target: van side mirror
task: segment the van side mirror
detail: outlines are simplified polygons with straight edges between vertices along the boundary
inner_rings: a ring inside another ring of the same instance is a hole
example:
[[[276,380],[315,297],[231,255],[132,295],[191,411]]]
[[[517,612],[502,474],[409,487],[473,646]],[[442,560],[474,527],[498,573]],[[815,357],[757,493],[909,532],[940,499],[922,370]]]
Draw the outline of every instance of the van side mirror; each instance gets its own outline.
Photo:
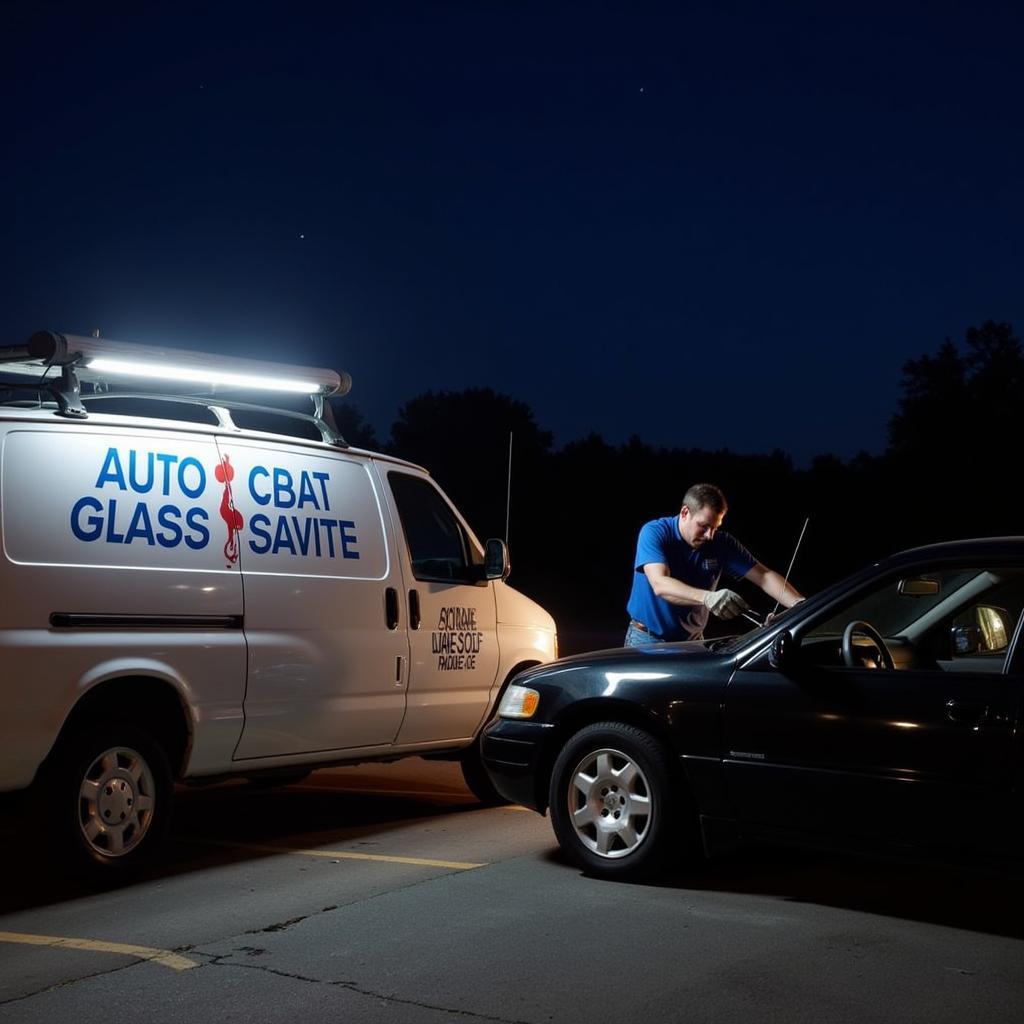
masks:
[[[783,670],[791,665],[795,646],[793,635],[789,630],[782,630],[775,638],[769,650],[768,659],[770,666],[776,670]]]
[[[506,579],[510,572],[510,563],[508,549],[504,541],[499,538],[491,538],[486,541],[485,550],[484,574],[486,579]]]

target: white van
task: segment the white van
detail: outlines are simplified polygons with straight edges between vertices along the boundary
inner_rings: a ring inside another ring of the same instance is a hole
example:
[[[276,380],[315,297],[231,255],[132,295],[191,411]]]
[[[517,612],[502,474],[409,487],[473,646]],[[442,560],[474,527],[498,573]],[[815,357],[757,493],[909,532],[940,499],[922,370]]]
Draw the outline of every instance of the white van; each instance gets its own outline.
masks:
[[[503,542],[494,539],[484,548],[426,471],[405,461],[348,447],[336,434],[323,397],[347,389],[347,380],[335,373],[39,332],[24,347],[1,350],[0,394],[0,791],[39,786],[44,813],[81,862],[114,872],[142,859],[165,831],[172,780],[210,781],[237,774],[285,782],[323,765],[424,754],[460,759],[469,786],[484,799],[495,795],[480,767],[477,739],[509,680],[521,669],[556,658],[555,622],[542,608],[504,583],[509,564]],[[242,402],[256,387],[305,391],[314,407],[308,415]],[[109,390],[118,381],[147,382],[145,393]]]

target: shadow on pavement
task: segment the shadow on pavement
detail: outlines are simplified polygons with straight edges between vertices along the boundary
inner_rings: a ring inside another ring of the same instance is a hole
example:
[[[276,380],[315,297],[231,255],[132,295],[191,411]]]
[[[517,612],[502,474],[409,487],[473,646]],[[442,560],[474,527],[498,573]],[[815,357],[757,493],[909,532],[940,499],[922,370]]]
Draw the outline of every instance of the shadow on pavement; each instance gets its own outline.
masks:
[[[905,862],[776,847],[749,846],[687,871],[668,871],[642,885],[680,891],[760,896],[1024,939],[1024,902],[1020,872]],[[548,856],[553,862],[566,863],[557,849]]]
[[[178,788],[168,837],[150,864],[126,877],[108,881],[69,876],[60,860],[39,849],[27,793],[0,796],[0,915],[215,867],[253,861],[278,854],[273,848],[310,848],[334,845],[355,851],[375,845],[374,840],[413,821],[479,810],[481,805],[462,787],[451,785],[447,779],[441,784],[394,793],[396,783],[385,774],[347,774],[348,770],[315,773],[307,782],[274,788],[238,780],[199,789]]]

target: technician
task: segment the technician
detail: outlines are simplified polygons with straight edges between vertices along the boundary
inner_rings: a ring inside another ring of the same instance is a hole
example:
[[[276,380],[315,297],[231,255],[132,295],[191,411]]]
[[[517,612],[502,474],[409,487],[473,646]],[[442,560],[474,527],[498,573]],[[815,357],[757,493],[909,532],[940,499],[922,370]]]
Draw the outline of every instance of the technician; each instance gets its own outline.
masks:
[[[715,485],[702,483],[691,486],[684,496],[680,513],[646,523],[639,533],[632,589],[627,608],[630,619],[624,642],[626,646],[701,638],[710,613],[727,621],[748,610],[747,602],[734,590],[718,587],[723,572],[737,579],[747,579],[787,609],[804,597],[778,573],[759,563],[741,543],[720,528],[728,506],[723,492]]]

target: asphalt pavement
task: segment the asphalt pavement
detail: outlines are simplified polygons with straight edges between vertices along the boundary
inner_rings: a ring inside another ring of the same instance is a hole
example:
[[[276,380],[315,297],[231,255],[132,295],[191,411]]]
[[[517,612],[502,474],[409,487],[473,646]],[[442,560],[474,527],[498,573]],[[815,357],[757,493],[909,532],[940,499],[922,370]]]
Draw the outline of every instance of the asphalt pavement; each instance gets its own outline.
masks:
[[[319,771],[301,785],[269,790],[238,783],[180,793],[170,841],[151,871],[130,883],[96,890],[57,875],[35,852],[17,808],[3,806],[0,905],[0,1021],[122,1020],[193,1024],[197,1021],[424,1022],[727,1022],[1019,1022],[1024,1014],[1024,903],[1020,878],[788,851],[746,850],[691,874],[671,874],[645,885],[600,882],[561,861],[547,820],[517,807],[483,808],[464,790],[456,766],[413,760],[397,764]]]

